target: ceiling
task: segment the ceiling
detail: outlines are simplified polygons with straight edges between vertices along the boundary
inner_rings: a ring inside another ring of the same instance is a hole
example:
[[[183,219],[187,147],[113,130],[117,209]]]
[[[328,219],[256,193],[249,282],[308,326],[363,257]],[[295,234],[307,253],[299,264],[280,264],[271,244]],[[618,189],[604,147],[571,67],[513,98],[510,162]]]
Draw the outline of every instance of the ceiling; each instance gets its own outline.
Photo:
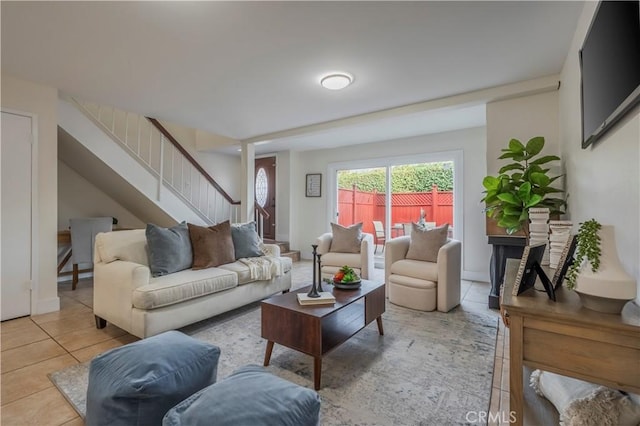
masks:
[[[240,140],[271,141],[255,146],[258,154],[286,149],[303,150],[362,143],[484,125],[484,107],[480,104],[398,113],[398,107],[560,73],[584,3],[547,1],[535,2],[57,2],[1,2],[1,37],[2,71],[25,79],[40,82],[77,97]],[[347,71],[355,76],[354,84],[341,91],[330,91],[319,86],[320,77],[334,71]],[[223,152],[235,152],[235,146],[219,147]],[[384,110],[390,114],[370,114]],[[317,126],[330,121],[331,126]]]

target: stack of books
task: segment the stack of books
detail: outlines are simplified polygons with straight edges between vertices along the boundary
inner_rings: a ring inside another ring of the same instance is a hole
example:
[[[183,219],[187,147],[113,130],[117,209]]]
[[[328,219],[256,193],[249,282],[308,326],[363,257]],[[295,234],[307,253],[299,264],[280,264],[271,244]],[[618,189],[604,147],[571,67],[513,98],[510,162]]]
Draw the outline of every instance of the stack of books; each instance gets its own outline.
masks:
[[[315,305],[334,304],[336,300],[331,292],[319,292],[320,297],[314,298],[309,297],[306,293],[297,293],[298,302],[302,305]]]

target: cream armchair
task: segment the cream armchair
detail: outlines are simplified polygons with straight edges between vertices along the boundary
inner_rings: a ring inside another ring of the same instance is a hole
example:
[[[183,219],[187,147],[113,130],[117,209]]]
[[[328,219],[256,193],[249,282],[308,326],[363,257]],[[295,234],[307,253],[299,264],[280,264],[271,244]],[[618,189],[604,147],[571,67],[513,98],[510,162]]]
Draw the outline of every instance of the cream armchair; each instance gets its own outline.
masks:
[[[450,239],[439,249],[436,263],[417,260],[405,259],[410,243],[410,236],[404,236],[387,241],[385,247],[385,280],[389,301],[394,304],[422,311],[432,311],[436,309],[442,312],[447,312],[460,304],[461,288],[461,245],[459,241]]]
[[[372,234],[363,233],[360,248],[360,253],[352,253],[330,252],[331,243],[333,237],[332,233],[326,233],[317,238],[316,244],[318,244],[317,252],[321,255],[321,270],[322,278],[332,278],[335,273],[344,265],[350,266],[363,279],[369,279],[370,274],[372,274],[374,266],[374,240]]]

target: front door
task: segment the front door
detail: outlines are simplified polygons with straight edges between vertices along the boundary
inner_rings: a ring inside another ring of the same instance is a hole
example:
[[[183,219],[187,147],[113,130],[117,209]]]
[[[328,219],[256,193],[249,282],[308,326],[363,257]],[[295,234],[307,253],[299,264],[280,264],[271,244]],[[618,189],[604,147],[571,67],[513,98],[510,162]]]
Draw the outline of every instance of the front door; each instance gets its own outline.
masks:
[[[259,158],[255,160],[255,202],[267,211],[269,217],[264,219],[263,226],[263,238],[268,239],[275,240],[276,226],[276,196],[276,188],[275,184],[276,180],[275,176],[276,172],[276,157],[268,157],[264,158]],[[255,219],[259,221],[259,217]]]
[[[2,236],[1,251],[1,319],[6,320],[31,314],[31,310],[32,228],[32,121],[31,117],[5,112],[1,113],[1,192],[2,196],[1,221]]]

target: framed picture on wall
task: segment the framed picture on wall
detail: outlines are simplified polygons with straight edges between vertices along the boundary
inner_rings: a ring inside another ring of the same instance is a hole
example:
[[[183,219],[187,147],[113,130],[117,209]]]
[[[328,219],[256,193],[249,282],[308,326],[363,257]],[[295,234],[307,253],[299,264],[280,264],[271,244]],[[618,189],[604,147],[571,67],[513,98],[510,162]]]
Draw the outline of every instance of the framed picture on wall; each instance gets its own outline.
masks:
[[[313,174],[306,174],[306,197],[321,197],[321,185],[322,175],[319,173],[315,173]]]

